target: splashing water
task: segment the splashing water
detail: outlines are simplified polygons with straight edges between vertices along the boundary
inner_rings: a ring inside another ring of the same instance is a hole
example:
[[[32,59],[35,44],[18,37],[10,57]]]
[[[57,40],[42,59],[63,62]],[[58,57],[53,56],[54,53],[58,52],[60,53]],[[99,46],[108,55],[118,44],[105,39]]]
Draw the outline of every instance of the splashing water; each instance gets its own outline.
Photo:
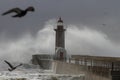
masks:
[[[52,72],[54,71],[50,70],[43,70],[45,71],[41,70],[36,71],[34,70],[29,70],[25,71],[26,70],[22,71],[15,71],[11,72],[5,71],[0,72],[0,80],[19,80],[17,79],[22,80],[84,80],[85,76],[84,78],[84,74],[75,75],[61,74],[56,74]]]

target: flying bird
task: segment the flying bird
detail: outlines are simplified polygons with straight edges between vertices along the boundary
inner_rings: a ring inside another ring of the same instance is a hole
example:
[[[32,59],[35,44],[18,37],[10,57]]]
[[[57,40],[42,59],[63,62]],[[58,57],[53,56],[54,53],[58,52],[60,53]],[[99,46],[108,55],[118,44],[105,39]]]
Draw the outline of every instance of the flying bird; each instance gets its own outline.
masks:
[[[104,26],[106,26],[106,24],[101,24]]]
[[[12,71],[16,69],[18,67],[23,65],[21,64],[20,64],[16,66],[14,66],[7,61],[5,59],[4,62],[8,64],[10,68],[7,69],[10,71]]]
[[[2,14],[3,16],[11,13],[16,13],[16,15],[11,16],[14,17],[20,17],[18,18],[25,16],[26,15],[28,11],[30,11],[34,12],[35,11],[34,7],[31,6],[27,8],[28,9],[23,10],[19,8],[14,8],[7,11]]]

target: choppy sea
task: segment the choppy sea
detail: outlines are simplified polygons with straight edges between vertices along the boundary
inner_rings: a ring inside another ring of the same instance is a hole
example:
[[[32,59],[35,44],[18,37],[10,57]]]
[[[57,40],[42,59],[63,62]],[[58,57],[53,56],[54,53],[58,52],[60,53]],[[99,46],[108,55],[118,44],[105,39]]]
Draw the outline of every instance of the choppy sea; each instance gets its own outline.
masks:
[[[75,75],[63,74],[56,74],[51,70],[45,70],[35,69],[31,69],[29,70],[19,70],[10,72],[8,71],[0,71],[0,80],[84,80],[85,77],[84,74]]]

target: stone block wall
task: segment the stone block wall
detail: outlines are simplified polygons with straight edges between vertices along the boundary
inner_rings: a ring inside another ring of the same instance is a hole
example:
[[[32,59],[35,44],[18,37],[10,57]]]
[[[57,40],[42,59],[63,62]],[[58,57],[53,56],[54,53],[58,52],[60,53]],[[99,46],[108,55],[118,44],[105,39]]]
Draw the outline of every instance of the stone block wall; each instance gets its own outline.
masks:
[[[54,73],[59,74],[74,74],[72,75],[84,74],[83,70],[82,69],[83,67],[79,65],[75,64],[69,63],[58,61],[53,61],[52,64],[52,68],[54,72]]]

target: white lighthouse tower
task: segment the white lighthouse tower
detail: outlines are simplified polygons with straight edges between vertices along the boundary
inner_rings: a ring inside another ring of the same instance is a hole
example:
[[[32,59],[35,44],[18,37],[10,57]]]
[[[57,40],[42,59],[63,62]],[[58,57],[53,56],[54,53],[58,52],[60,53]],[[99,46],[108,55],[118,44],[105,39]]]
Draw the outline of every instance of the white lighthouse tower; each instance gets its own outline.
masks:
[[[67,56],[65,48],[65,30],[67,29],[64,28],[63,21],[60,17],[59,20],[57,22],[57,27],[54,29],[56,33],[55,42],[55,60],[66,61]]]

